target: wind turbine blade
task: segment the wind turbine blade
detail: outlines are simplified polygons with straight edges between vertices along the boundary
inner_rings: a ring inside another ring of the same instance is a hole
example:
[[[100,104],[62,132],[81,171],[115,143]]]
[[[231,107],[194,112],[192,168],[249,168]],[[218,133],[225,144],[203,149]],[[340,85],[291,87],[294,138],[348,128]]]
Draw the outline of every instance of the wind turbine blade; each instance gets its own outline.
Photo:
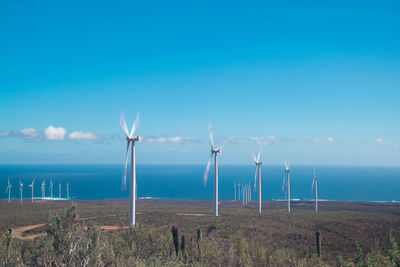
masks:
[[[255,163],[257,163],[257,160],[254,154],[252,154],[252,158]]]
[[[127,137],[129,136],[127,125],[125,120],[123,112],[121,112],[120,124],[123,130]]]
[[[313,179],[311,192],[313,192],[313,188],[315,181],[314,177]]]
[[[255,170],[254,186],[254,191],[256,191],[256,187],[257,175],[257,168],[259,168],[259,167],[257,164]]]
[[[203,179],[203,184],[206,188],[207,183],[208,175],[211,162],[212,157],[212,153],[211,156],[207,164]]]
[[[126,153],[125,158],[123,174],[122,185],[122,190],[126,190],[126,182],[127,170],[128,156],[130,141],[127,141]]]
[[[209,136],[211,147],[213,150],[214,148],[213,137],[212,133],[211,124],[210,122],[208,130],[209,132]]]
[[[257,162],[259,162],[261,153],[261,146],[257,157]]]
[[[130,135],[128,135],[132,138],[134,134],[134,133],[136,130],[138,126],[139,122],[139,114],[138,112],[135,120],[131,129]]]

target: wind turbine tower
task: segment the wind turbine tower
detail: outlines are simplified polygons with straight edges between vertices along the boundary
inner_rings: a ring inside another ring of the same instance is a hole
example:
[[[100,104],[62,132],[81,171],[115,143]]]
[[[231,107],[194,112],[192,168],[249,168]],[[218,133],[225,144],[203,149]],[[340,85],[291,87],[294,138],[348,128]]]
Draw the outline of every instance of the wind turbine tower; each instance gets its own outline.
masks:
[[[10,180],[8,177],[8,185],[6,189],[6,194],[8,191],[8,203],[10,203],[10,196],[12,185],[10,184]]]
[[[242,206],[245,206],[245,185],[242,181]]]
[[[251,191],[252,193],[251,189],[251,185],[249,183],[249,188],[250,202],[252,200],[252,196],[250,195],[252,194]]]
[[[234,181],[234,199],[236,202],[236,181]]]
[[[67,193],[67,200],[69,200],[69,185],[68,181],[66,185]]]
[[[32,195],[31,194],[32,202],[33,204],[34,190],[34,185],[35,177],[30,185],[27,186],[31,187]]]
[[[50,178],[50,183],[49,187],[50,193],[50,199],[53,200],[53,184],[51,179]]]
[[[282,191],[284,191],[285,183],[285,179],[286,181],[286,190],[287,208],[287,212],[290,212],[290,168],[289,164],[285,161],[285,174],[284,178]]]
[[[261,213],[261,203],[262,205],[261,199],[262,201],[261,194],[261,169],[262,161],[260,161],[261,151],[261,146],[257,157],[257,159],[253,154],[253,160],[256,166],[255,173],[254,186],[254,190],[256,190],[256,186],[257,187],[258,207],[258,213]],[[256,185],[257,181],[257,176],[258,178],[258,188]]]
[[[315,205],[315,211],[318,211],[318,199],[317,186],[317,182],[318,178],[315,173],[315,167],[313,171],[313,176],[312,191],[314,191],[315,196],[315,201],[314,199]],[[314,185],[314,183],[315,184],[315,188]],[[313,189],[314,186],[314,190]]]
[[[45,198],[45,180],[43,180],[41,186],[42,196],[42,200],[46,199]]]
[[[59,182],[59,200],[61,200],[61,182]]]
[[[212,133],[211,124],[209,126],[209,136],[211,148],[211,152],[209,161],[208,161],[206,169],[204,174],[203,181],[204,187],[205,185],[206,187],[207,183],[208,174],[212,158],[213,158],[214,155],[214,215],[218,217],[218,154],[220,154],[222,150],[221,148],[214,148],[213,137]]]
[[[130,196],[129,200],[130,208],[130,217],[129,222],[131,226],[135,226],[135,221],[136,199],[136,178],[135,155],[135,143],[141,141],[141,136],[134,136],[135,130],[137,129],[139,121],[139,113],[138,113],[129,134],[127,126],[124,116],[122,112],[121,115],[120,124],[126,136],[127,145],[126,150],[124,170],[123,177],[122,186],[125,191],[126,187],[126,181],[127,167],[129,147],[132,143],[131,150],[131,158],[130,181]]]
[[[20,180],[20,185],[19,189],[20,195],[20,200],[22,204],[23,194],[23,184]]]
[[[237,185],[238,193],[238,200],[242,199],[240,197],[240,187],[241,183],[240,185],[239,180]]]

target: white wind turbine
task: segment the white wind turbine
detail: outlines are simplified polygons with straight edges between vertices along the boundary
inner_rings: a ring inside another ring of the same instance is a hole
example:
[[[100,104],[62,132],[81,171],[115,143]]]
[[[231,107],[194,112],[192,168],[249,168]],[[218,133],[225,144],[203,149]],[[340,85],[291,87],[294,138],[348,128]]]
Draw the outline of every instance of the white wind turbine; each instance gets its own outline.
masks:
[[[49,189],[50,193],[50,199],[53,200],[53,184],[51,178],[50,181]]]
[[[10,203],[10,196],[12,185],[10,184],[10,180],[8,177],[8,185],[6,189],[6,192],[5,193],[9,192],[8,193],[8,203]]]
[[[69,200],[69,184],[67,181],[66,185],[67,195],[67,200]]]
[[[234,181],[234,199],[236,202],[236,181]]]
[[[318,211],[318,201],[317,186],[317,182],[318,178],[315,173],[315,167],[313,171],[313,175],[312,190],[311,189],[312,193],[314,190],[315,197],[315,201],[314,199],[315,205],[315,211]],[[315,189],[313,188],[314,186],[315,183]]]
[[[208,174],[212,158],[213,158],[214,155],[214,215],[218,217],[218,158],[218,154],[220,154],[222,149],[218,148],[214,149],[213,137],[212,133],[211,124],[209,126],[209,136],[211,148],[211,155],[209,160],[204,174],[203,181],[204,187],[205,185],[206,187],[207,183]]]
[[[32,194],[31,199],[32,197],[32,201],[33,203],[34,191],[34,185],[35,177],[30,185],[27,186],[31,187]]]
[[[61,200],[61,182],[59,182],[59,200]]]
[[[246,189],[245,187],[246,191],[246,206],[248,204],[249,200],[249,186],[247,181],[246,184]]]
[[[129,222],[131,226],[135,226],[135,221],[136,199],[136,178],[135,155],[135,143],[141,141],[140,136],[134,136],[135,130],[137,129],[139,121],[139,113],[138,113],[129,134],[127,126],[123,113],[121,113],[120,124],[123,130],[126,135],[126,139],[127,143],[125,161],[123,177],[122,185],[124,190],[126,189],[126,183],[127,167],[129,147],[132,143],[131,150],[131,158],[130,181],[130,196],[129,200],[130,208],[130,218]]]
[[[239,180],[237,185],[238,191],[238,200],[242,199],[240,197],[240,187],[241,183],[240,185]]]
[[[19,194],[20,192],[20,200],[22,204],[23,194],[23,184],[20,180]]]
[[[289,164],[285,161],[285,174],[283,182],[282,191],[283,192],[284,192],[285,186],[285,180],[286,182],[286,190],[287,208],[287,212],[290,212],[290,168]]]
[[[42,196],[42,200],[46,199],[45,198],[45,180],[43,180],[41,186]]]
[[[245,206],[245,200],[246,202],[245,195],[246,194],[245,191],[246,193],[245,189],[245,185],[243,181],[242,182],[242,206]]]
[[[257,157],[256,158],[253,154],[253,160],[256,166],[255,172],[254,187],[254,189],[255,191],[257,187],[258,207],[258,213],[261,213],[261,194],[261,169],[262,161],[260,161],[261,151],[261,146],[260,149]],[[258,187],[256,186],[257,178],[258,176]]]

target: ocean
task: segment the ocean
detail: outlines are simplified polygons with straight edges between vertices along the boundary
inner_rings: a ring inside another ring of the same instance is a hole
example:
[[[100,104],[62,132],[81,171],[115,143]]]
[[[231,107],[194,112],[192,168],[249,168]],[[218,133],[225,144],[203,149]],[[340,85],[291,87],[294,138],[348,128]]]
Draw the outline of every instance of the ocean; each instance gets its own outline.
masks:
[[[35,176],[34,193],[35,197],[41,197],[41,184],[44,179],[46,183],[46,197],[50,197],[49,184],[50,178],[53,182],[53,197],[59,197],[59,182],[62,186],[62,198],[66,197],[66,183],[69,183],[70,198],[82,200],[94,199],[125,198],[129,197],[129,190],[123,191],[121,186],[123,167],[119,165],[0,165],[0,198],[9,198],[6,193],[7,181],[9,176],[12,186],[11,198],[19,198],[19,181],[24,182],[23,191],[24,198],[31,198],[31,190],[28,186]],[[317,166],[316,173],[318,177],[318,195],[321,200],[373,201],[400,201],[400,167],[372,167],[350,166]],[[204,165],[136,165],[138,198],[199,199],[213,199],[213,166],[211,166],[207,186],[203,186]],[[256,200],[256,193],[253,189],[254,183],[255,165],[219,165],[219,199],[224,200],[234,199],[234,182],[245,182],[250,183],[252,190],[252,199]],[[282,192],[282,185],[284,173],[283,166],[262,165],[262,200],[275,200],[284,199]],[[311,190],[313,166],[293,166],[291,168],[291,199],[308,200],[314,199]]]

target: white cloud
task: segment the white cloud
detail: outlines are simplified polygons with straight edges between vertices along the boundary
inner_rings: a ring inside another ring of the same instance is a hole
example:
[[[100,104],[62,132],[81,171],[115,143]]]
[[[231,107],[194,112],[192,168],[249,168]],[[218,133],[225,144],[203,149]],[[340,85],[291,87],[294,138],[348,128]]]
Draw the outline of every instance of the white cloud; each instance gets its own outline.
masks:
[[[189,137],[185,138],[181,136],[175,135],[160,135],[158,136],[153,136],[145,137],[144,140],[145,142],[154,143],[190,143],[195,141],[193,138]]]
[[[49,126],[44,130],[45,138],[48,140],[64,140],[64,137],[66,133],[66,129],[62,127],[59,127],[57,128],[53,126]]]
[[[312,139],[312,143],[313,142],[317,144],[330,143],[336,143],[339,141],[336,138],[332,137],[328,137],[326,138],[316,138]]]
[[[92,132],[88,132],[76,131],[71,133],[68,136],[69,139],[73,139],[75,140],[79,139],[88,140],[94,140],[99,139],[102,137]]]
[[[242,140],[238,137],[234,136],[228,136],[224,137],[220,136],[216,136],[215,138],[215,142],[220,143],[227,144],[231,144],[240,142]]]
[[[5,131],[0,131],[0,137],[6,137],[10,136],[11,132],[12,131],[7,130]]]
[[[255,141],[258,143],[256,144],[264,145],[268,145],[274,142],[276,142],[280,140],[279,138],[275,136],[261,137],[256,136],[252,136],[251,138],[250,136],[250,140]]]
[[[377,138],[376,141],[376,143],[381,144],[392,144],[394,143],[390,140],[386,140],[382,138]]]
[[[337,141],[338,140],[332,137],[328,137],[327,140],[329,143],[336,143]]]
[[[41,131],[34,128],[25,128],[18,130],[18,131],[16,135],[22,136],[29,139],[40,138],[42,137],[42,133]]]

